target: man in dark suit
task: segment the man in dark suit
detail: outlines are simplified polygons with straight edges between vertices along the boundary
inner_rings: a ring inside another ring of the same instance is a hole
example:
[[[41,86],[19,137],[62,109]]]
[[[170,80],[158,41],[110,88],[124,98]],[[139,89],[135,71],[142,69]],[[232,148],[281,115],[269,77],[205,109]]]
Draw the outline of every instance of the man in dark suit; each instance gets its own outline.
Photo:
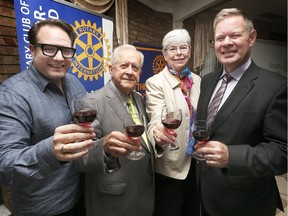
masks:
[[[128,97],[132,97],[136,110],[145,116],[147,121],[145,109],[145,104],[142,97],[133,91],[139,81],[144,58],[143,54],[131,45],[122,45],[114,50],[109,68],[111,79],[103,88],[95,92],[88,94],[88,97],[95,98],[97,105],[97,119],[92,125],[95,131],[98,140],[96,141],[97,147],[90,149],[87,156],[76,162],[76,167],[81,171],[85,171],[86,203],[87,216],[117,216],[121,215],[130,216],[152,216],[154,205],[154,188],[153,157],[149,150],[151,144],[144,139],[140,138],[136,140],[127,136],[124,131],[123,124],[124,115],[129,113],[129,108],[127,107]],[[126,157],[130,152],[136,150],[144,151],[145,155],[142,159],[136,161],[130,160]]]
[[[224,74],[229,74],[232,79],[228,84],[217,113],[210,127],[211,131],[209,142],[196,144],[197,153],[202,154],[207,161],[198,161],[199,184],[201,195],[202,216],[275,216],[276,208],[283,209],[277,185],[274,176],[283,174],[287,172],[287,82],[286,78],[257,66],[250,58],[251,48],[255,42],[257,35],[252,23],[240,10],[234,8],[230,9],[224,9],[218,13],[214,21],[215,45],[216,58],[223,64],[223,70],[213,72],[203,77],[201,85],[201,92],[198,104],[198,119],[207,119],[209,107],[214,95],[221,84]]]

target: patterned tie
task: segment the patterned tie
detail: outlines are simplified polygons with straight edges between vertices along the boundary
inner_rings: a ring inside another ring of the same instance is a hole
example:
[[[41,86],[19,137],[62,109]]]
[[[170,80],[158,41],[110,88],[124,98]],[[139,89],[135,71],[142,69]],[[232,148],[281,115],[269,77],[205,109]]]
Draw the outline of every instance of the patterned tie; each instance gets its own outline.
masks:
[[[129,109],[129,113],[132,114],[137,114],[136,110],[135,109],[133,101],[130,95],[128,98],[127,104]],[[142,135],[143,140],[144,140],[146,145],[148,148],[149,149],[148,139],[145,130],[144,133]],[[136,124],[140,124],[140,125],[142,124],[140,120],[138,119],[140,118],[133,118],[133,119]]]
[[[207,122],[207,126],[210,127],[212,123],[213,122],[218,110],[218,108],[220,104],[226,89],[227,85],[233,78],[228,74],[224,74],[222,82],[220,88],[219,88],[214,96],[213,100],[212,100],[210,105],[208,109]]]

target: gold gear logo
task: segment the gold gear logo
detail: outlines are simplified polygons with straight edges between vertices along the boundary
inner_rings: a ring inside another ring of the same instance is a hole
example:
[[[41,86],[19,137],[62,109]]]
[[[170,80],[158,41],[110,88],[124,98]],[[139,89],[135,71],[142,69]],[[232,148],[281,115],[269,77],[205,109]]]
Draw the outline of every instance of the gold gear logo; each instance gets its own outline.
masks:
[[[75,49],[76,47],[76,52],[72,62],[72,73],[78,73],[78,78],[84,77],[85,82],[89,78],[90,81],[93,81],[93,79],[98,80],[99,76],[102,77],[106,71],[107,73],[108,63],[110,61],[111,51],[111,46],[108,45],[109,39],[105,38],[106,34],[102,32],[102,27],[97,28],[96,23],[91,24],[89,19],[86,24],[82,18],[81,24],[77,21],[75,21],[75,28],[72,24],[76,37],[74,44]]]
[[[163,55],[159,55],[155,56],[155,57],[153,61],[152,67],[154,75],[155,74],[157,74],[162,71],[165,66],[166,62]]]

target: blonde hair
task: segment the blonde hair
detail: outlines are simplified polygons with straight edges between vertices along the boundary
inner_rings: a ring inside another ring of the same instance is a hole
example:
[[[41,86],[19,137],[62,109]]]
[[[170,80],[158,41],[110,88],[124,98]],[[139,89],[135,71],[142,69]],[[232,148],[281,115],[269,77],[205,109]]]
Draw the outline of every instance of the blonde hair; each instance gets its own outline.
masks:
[[[225,9],[222,9],[216,16],[213,23],[214,33],[216,28],[216,27],[219,22],[229,17],[238,16],[239,16],[243,17],[246,24],[246,30],[248,33],[249,35],[254,29],[253,23],[240,9],[236,8],[229,8]]]

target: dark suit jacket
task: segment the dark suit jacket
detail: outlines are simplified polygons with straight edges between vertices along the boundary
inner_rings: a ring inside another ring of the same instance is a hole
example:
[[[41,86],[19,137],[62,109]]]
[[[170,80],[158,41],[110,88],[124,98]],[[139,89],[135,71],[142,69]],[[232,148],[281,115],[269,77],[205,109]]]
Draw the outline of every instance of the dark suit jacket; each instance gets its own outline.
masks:
[[[103,138],[112,131],[120,131],[124,133],[123,124],[123,116],[128,113],[113,88],[110,82],[101,89],[88,95],[88,97],[94,97],[97,101],[97,119],[93,124],[98,140],[99,146],[93,149],[90,149],[87,157],[84,157],[76,162],[77,169],[85,172],[86,202],[86,206],[87,216],[118,216],[122,215],[129,216],[152,216],[153,212],[154,198],[154,186],[153,163],[152,156],[141,138],[142,146],[145,152],[145,157],[138,161],[131,161],[124,156],[118,158],[121,168],[112,172],[108,172],[104,161],[103,150]],[[140,95],[133,93],[133,97],[136,105],[140,113],[145,114],[145,104]]]
[[[211,133],[210,140],[220,141],[228,145],[229,153],[229,167],[221,169],[207,166],[205,162],[199,162],[198,169],[200,176],[200,182],[202,202],[209,215],[214,216],[275,216],[276,207],[283,209],[274,175],[279,175],[287,172],[287,82],[286,78],[272,72],[267,71],[258,67],[252,62],[248,69],[243,75],[236,86],[219,111],[214,121],[211,126]],[[206,119],[207,115],[207,108],[214,88],[223,70],[220,70],[206,75],[202,80],[200,98],[198,104],[198,119]]]

